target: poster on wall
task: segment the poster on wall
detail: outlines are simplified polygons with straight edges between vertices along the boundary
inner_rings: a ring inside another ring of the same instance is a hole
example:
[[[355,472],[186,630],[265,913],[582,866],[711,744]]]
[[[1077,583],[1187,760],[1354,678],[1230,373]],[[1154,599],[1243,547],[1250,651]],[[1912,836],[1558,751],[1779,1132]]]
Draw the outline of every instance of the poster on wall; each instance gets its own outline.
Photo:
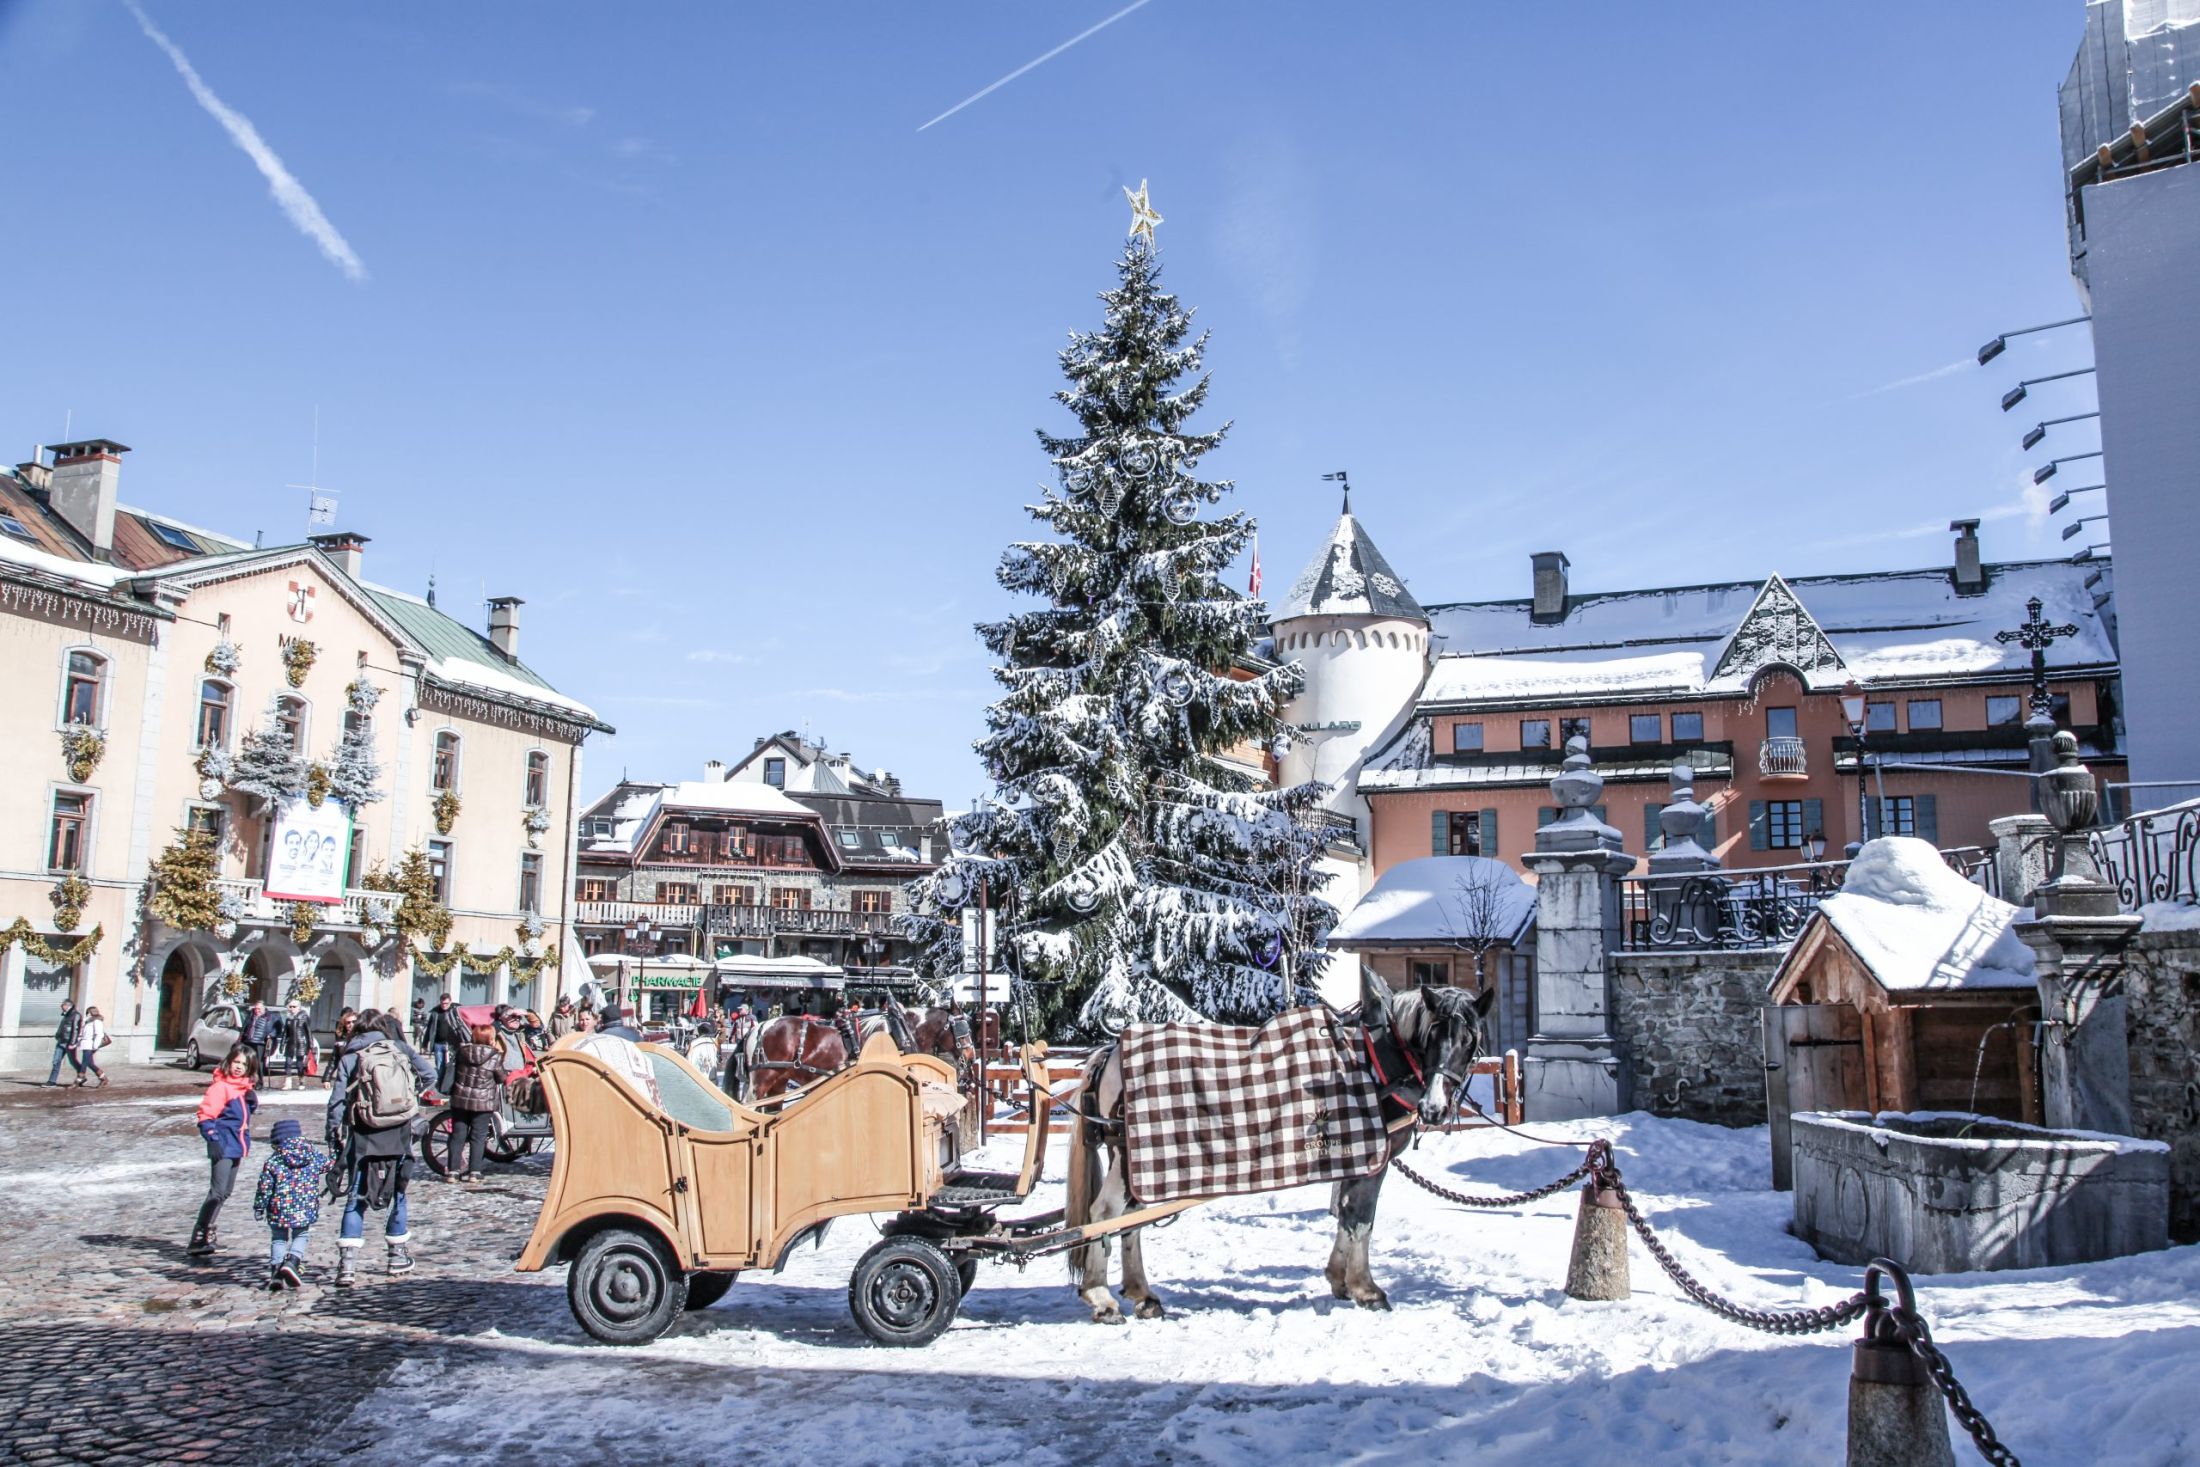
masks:
[[[348,808],[341,800],[327,799],[317,808],[301,797],[283,802],[275,816],[270,846],[265,894],[271,900],[329,904],[341,903],[347,882],[352,819]]]

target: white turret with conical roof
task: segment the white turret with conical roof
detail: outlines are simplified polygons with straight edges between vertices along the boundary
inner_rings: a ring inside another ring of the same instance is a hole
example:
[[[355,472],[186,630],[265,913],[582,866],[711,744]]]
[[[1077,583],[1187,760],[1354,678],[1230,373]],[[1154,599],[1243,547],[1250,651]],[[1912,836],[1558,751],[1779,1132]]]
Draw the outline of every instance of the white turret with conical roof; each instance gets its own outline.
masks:
[[[1357,777],[1365,755],[1395,734],[1413,709],[1429,666],[1429,619],[1351,512],[1348,489],[1342,512],[1329,536],[1277,605],[1272,619],[1274,659],[1300,663],[1306,672],[1305,688],[1286,710],[1286,720],[1300,731],[1282,764],[1281,781],[1285,786],[1313,779],[1332,785],[1326,808],[1353,817],[1365,839],[1365,808],[1357,793]]]

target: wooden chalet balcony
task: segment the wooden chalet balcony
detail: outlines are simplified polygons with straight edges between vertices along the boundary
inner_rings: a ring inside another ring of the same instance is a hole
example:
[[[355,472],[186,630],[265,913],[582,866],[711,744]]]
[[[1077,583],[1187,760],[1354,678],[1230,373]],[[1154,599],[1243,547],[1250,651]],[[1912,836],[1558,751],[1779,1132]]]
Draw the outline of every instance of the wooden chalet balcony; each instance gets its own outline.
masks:
[[[711,935],[731,937],[800,934],[830,936],[891,935],[894,916],[891,912],[862,913],[844,910],[779,908],[760,905],[692,904],[619,901],[598,902],[584,901],[575,904],[575,922],[580,925],[624,927],[638,922],[662,928],[701,928]]]
[[[1808,765],[1806,745],[1802,738],[1794,736],[1773,736],[1765,739],[1760,746],[1760,775],[1767,780],[1790,779],[1804,779],[1808,777]]]

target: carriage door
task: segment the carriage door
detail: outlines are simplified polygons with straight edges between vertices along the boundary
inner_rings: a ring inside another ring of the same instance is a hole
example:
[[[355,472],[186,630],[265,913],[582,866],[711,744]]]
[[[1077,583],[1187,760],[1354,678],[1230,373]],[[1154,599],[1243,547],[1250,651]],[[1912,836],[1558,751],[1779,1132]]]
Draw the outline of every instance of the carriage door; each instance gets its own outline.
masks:
[[[1791,1118],[1796,1113],[1864,1108],[1866,1101],[1861,1018],[1856,1008],[1847,1004],[1774,1005],[1761,1010],[1767,1107],[1771,1132],[1773,1185],[1777,1191],[1792,1187]]]

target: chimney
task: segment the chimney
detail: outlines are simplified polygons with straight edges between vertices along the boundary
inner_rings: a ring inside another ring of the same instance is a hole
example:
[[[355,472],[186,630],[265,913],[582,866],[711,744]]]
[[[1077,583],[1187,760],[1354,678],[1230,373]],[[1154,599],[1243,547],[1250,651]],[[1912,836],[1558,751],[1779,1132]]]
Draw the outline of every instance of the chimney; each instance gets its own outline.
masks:
[[[488,600],[488,636],[498,651],[507,658],[516,661],[518,657],[519,631],[519,607],[524,603],[520,597],[495,597]]]
[[[51,469],[44,461],[44,449],[41,444],[34,452],[33,460],[16,464],[16,473],[23,483],[34,493],[45,493],[50,489]]]
[[[119,479],[120,455],[130,451],[126,446],[104,439],[90,439],[55,445],[49,490],[51,507],[88,541],[97,560],[105,561],[111,558]]]
[[[724,782],[726,776],[726,767],[722,761],[713,759],[706,761],[704,767],[704,783]]]
[[[1567,570],[1570,562],[1562,552],[1552,551],[1531,554],[1534,593],[1531,620],[1537,624],[1553,624],[1563,621],[1567,610],[1568,587]]]
[[[308,541],[328,558],[349,578],[356,582],[362,579],[363,548],[369,537],[353,532],[336,532],[309,536]]]
[[[1980,544],[1977,533],[1980,520],[1973,518],[1952,521],[1950,527],[1955,534],[1952,584],[1959,595],[1975,595],[1986,590],[1986,577],[1981,563]]]

